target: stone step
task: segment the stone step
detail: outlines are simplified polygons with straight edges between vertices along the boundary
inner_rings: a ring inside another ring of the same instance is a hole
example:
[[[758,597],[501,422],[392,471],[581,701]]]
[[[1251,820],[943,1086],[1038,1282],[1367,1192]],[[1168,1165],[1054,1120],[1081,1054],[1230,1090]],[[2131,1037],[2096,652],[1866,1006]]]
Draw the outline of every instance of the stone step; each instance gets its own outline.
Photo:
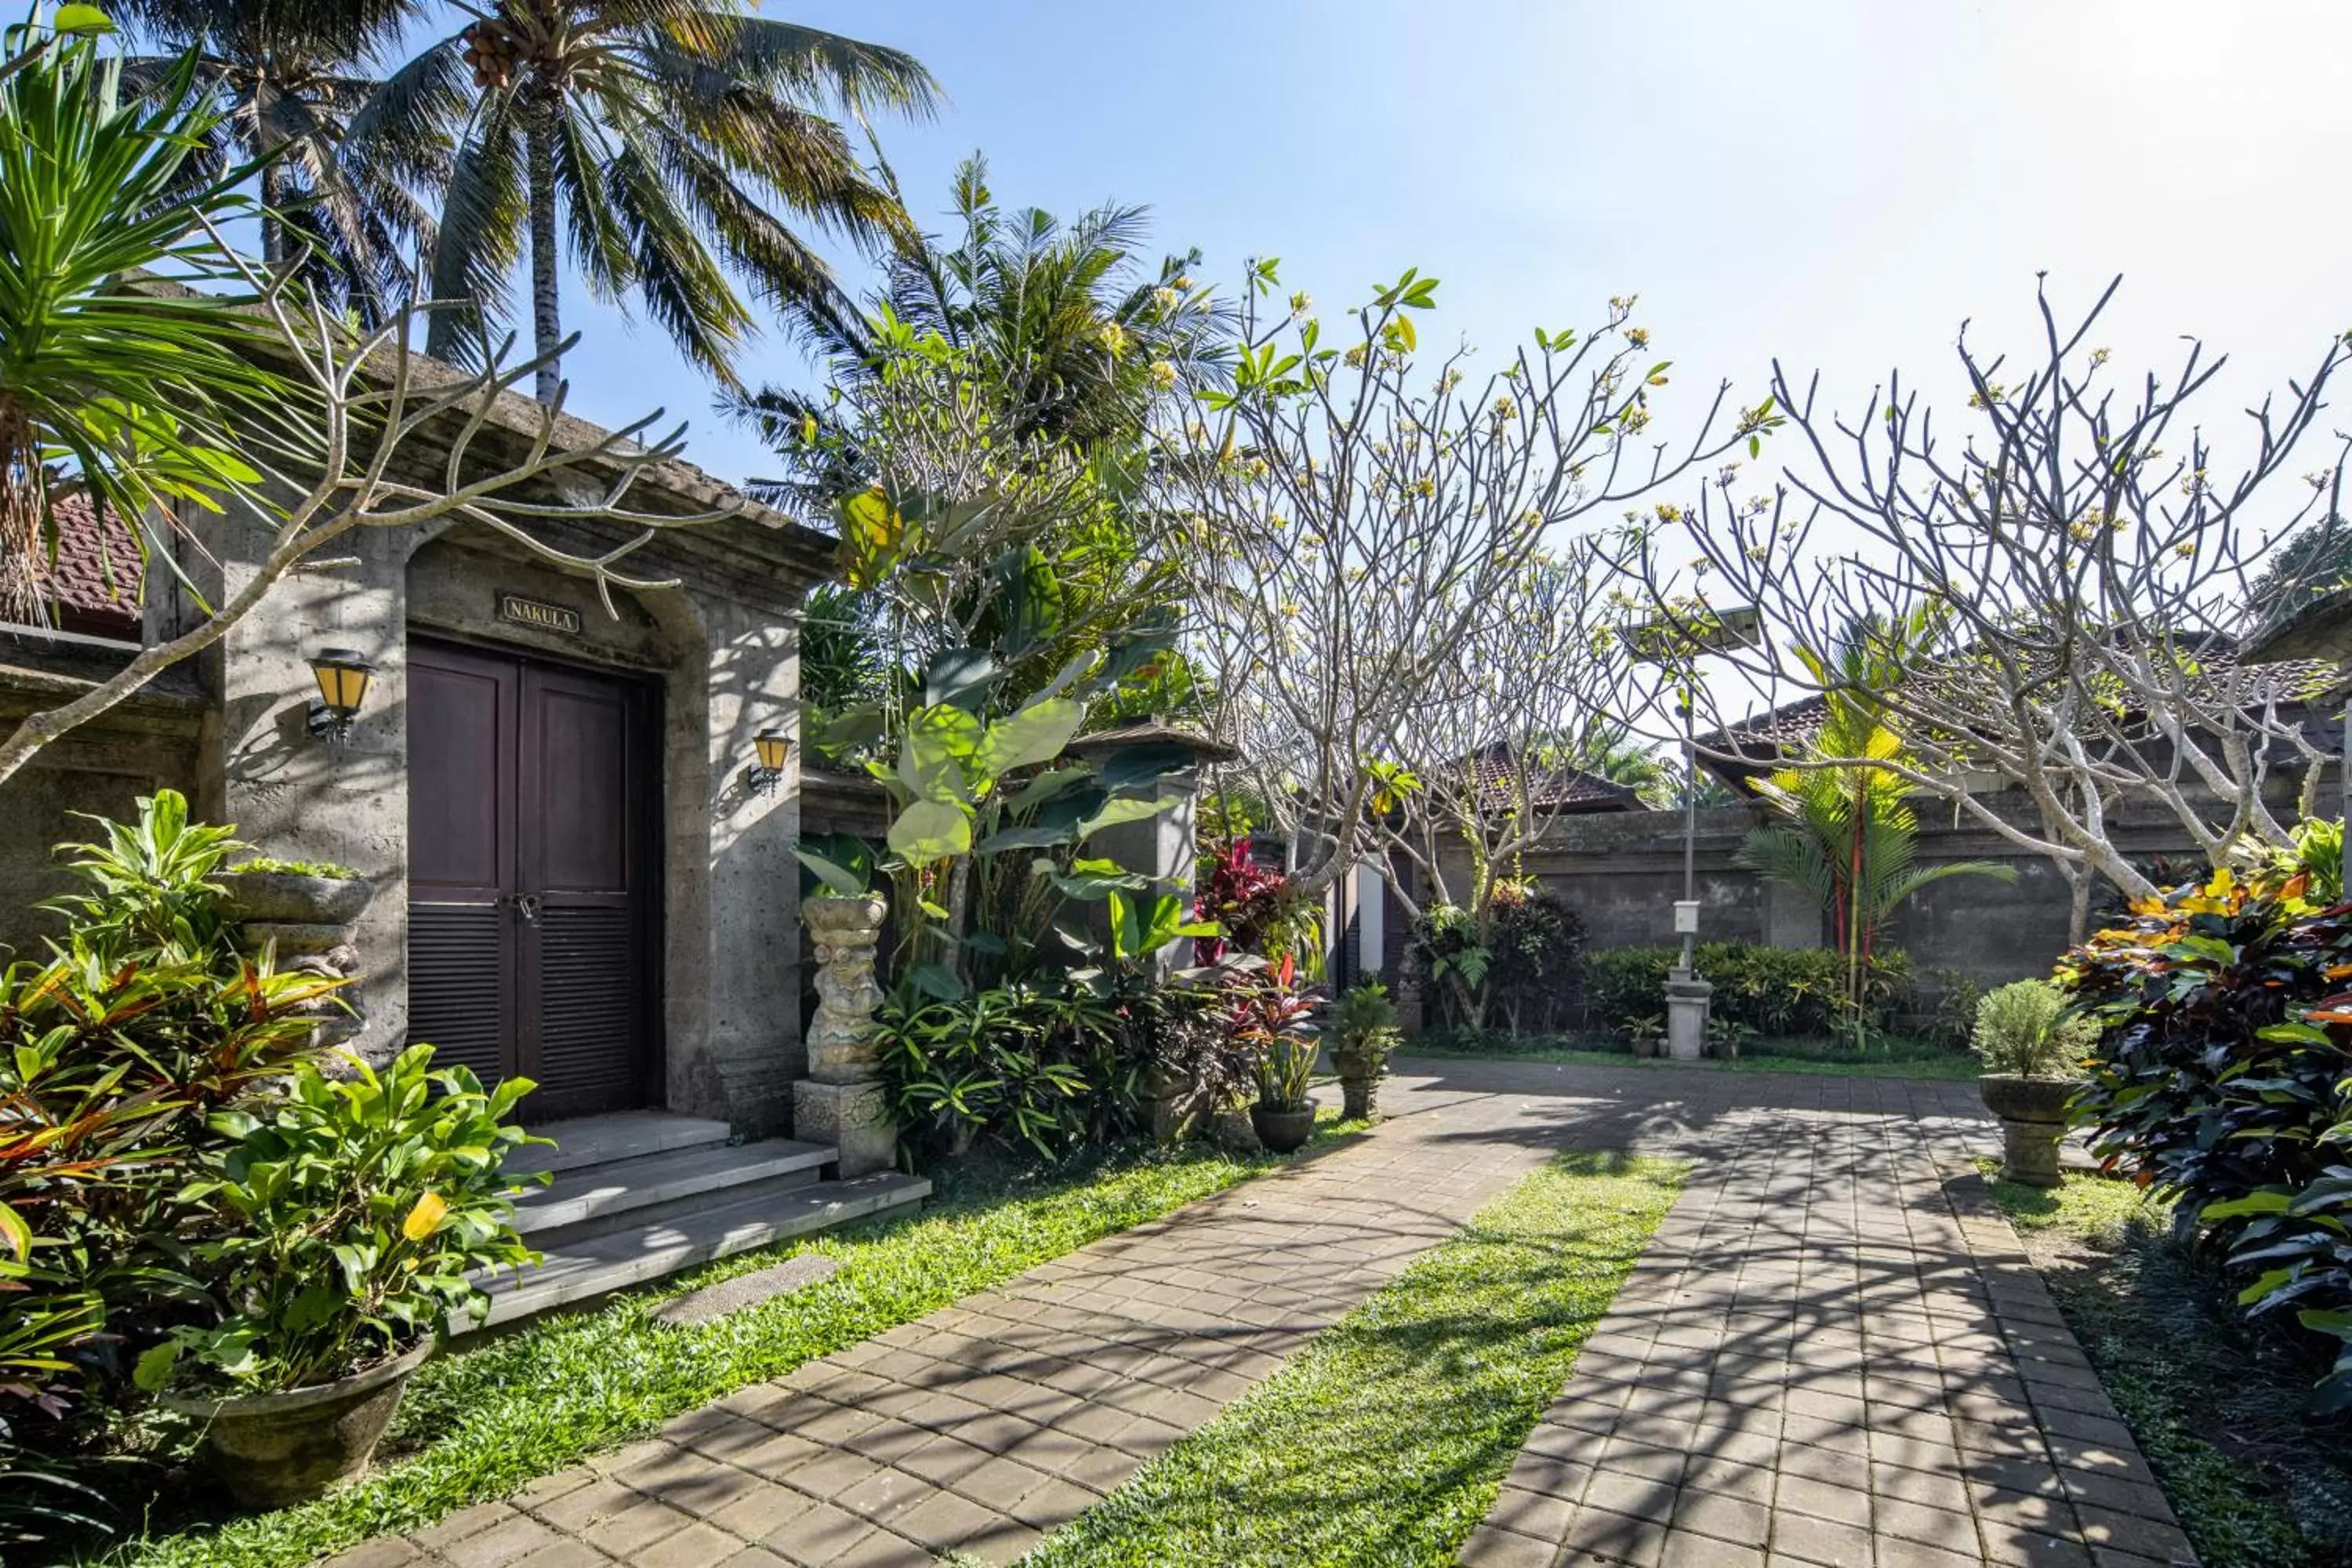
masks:
[[[554,1147],[535,1144],[515,1153],[505,1168],[520,1173],[541,1170],[559,1173],[647,1155],[729,1142],[731,1131],[725,1121],[648,1110],[591,1115],[529,1129],[535,1135],[554,1140]]]
[[[881,1172],[844,1181],[822,1181],[792,1189],[701,1207],[644,1226],[629,1227],[543,1249],[543,1262],[518,1278],[502,1276],[491,1285],[492,1302],[486,1327],[508,1322],[562,1306],[575,1305],[709,1261],[863,1218],[916,1210],[931,1187],[927,1178]]]
[[[539,1249],[628,1226],[644,1226],[689,1205],[703,1206],[814,1183],[838,1156],[831,1146],[779,1139],[744,1144],[704,1143],[558,1172],[551,1184],[527,1192],[516,1201],[515,1226]]]

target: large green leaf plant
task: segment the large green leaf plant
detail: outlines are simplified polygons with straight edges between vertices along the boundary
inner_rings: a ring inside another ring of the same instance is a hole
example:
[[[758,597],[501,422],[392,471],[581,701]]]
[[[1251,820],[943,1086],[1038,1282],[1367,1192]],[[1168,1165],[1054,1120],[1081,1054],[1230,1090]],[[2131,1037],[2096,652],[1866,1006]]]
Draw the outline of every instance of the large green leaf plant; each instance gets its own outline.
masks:
[[[1181,746],[1147,742],[1114,747],[1085,759],[1069,752],[1087,716],[1089,703],[1150,655],[1149,644],[1133,639],[1108,654],[1081,654],[1045,687],[1008,711],[991,712],[991,697],[1005,672],[987,651],[958,648],[930,660],[916,703],[886,738],[891,757],[867,762],[867,771],[890,795],[894,808],[879,859],[845,853],[836,846],[803,846],[800,858],[832,892],[853,896],[887,879],[899,919],[896,976],[919,991],[943,1000],[962,995],[980,960],[998,973],[1027,968],[1045,941],[1061,901],[1121,900],[1127,917],[1113,910],[1114,931],[1139,928],[1139,908],[1160,913],[1160,902],[1126,904],[1150,889],[1150,879],[1087,849],[1097,835],[1118,824],[1150,818],[1168,807],[1162,783],[1192,763]],[[1191,932],[1171,928],[1164,942]]]

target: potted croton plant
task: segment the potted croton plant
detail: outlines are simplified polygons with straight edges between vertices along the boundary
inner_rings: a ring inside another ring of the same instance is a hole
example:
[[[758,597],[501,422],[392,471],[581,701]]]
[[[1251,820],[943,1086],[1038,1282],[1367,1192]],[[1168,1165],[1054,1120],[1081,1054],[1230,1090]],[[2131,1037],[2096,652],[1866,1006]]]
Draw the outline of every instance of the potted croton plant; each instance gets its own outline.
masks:
[[[1308,1091],[1320,1045],[1311,1018],[1315,1004],[1294,989],[1295,963],[1287,955],[1268,977],[1247,987],[1236,1009],[1234,1035],[1255,1050],[1258,1096],[1249,1119],[1260,1142],[1270,1151],[1286,1153],[1303,1146],[1311,1136],[1317,1110]]]
[[[203,1455],[239,1504],[273,1508],[310,1499],[364,1469],[411,1377],[456,1318],[485,1315],[484,1274],[538,1261],[512,1228],[511,1197],[523,1179],[504,1173],[505,1159],[530,1139],[509,1118],[530,1080],[509,1078],[487,1093],[468,1068],[431,1069],[432,1047],[419,1044],[380,1070],[347,1058],[338,1077],[307,1062],[298,1067],[282,1099],[215,1120],[233,1141],[183,1194],[215,1208],[221,1226],[194,1247],[195,1268],[214,1296],[216,1321],[182,1329],[139,1361],[137,1381],[203,1424]]]
[[[2051,1187],[2060,1183],[2059,1151],[2067,1122],[2068,1104],[2082,1079],[2084,1060],[2099,1034],[2095,1022],[2073,1012],[2067,994],[2044,980],[2022,980],[1986,994],[1979,1002],[1971,1044],[1983,1064],[1979,1092],[1985,1104],[2002,1122],[2004,1136],[2003,1178],[2025,1184]]]

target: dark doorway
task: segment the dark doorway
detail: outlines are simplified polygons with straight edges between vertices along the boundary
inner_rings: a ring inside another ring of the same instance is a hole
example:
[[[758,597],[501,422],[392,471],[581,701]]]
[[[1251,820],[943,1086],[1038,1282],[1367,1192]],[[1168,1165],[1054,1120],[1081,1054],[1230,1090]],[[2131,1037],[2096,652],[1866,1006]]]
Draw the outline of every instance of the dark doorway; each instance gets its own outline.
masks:
[[[652,827],[652,696],[646,683],[517,657],[418,641],[409,647],[409,1039],[436,1045],[437,1064],[464,1062],[488,1083],[520,1074],[539,1085],[521,1108],[532,1122],[643,1106],[653,1072],[651,936],[656,874]]]

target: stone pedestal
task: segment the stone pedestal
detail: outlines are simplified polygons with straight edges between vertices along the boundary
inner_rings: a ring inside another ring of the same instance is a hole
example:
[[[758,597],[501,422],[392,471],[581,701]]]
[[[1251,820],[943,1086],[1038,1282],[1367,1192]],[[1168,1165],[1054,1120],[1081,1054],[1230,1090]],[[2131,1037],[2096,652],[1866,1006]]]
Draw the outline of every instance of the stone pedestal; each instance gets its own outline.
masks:
[[[793,1085],[793,1134],[802,1141],[832,1144],[838,1152],[840,1175],[848,1178],[895,1166],[898,1133],[879,1077],[871,1018],[882,997],[874,972],[877,947],[887,912],[886,901],[877,894],[852,898],[828,895],[803,899],[800,911],[814,938],[818,1006],[807,1037],[809,1077]]]
[[[370,884],[364,879],[270,871],[242,871],[231,867],[217,879],[226,890],[222,911],[234,923],[236,946],[249,954],[273,953],[277,970],[348,980],[359,974],[360,960],[353,940],[353,923],[369,900]],[[349,988],[305,1005],[304,1011],[317,1017],[311,1042],[314,1047],[339,1046],[354,1037],[365,1022]]]
[[[1705,1055],[1712,985],[1691,971],[1678,967],[1671,971],[1665,984],[1667,1014],[1667,1057],[1676,1060],[1700,1060]]]

